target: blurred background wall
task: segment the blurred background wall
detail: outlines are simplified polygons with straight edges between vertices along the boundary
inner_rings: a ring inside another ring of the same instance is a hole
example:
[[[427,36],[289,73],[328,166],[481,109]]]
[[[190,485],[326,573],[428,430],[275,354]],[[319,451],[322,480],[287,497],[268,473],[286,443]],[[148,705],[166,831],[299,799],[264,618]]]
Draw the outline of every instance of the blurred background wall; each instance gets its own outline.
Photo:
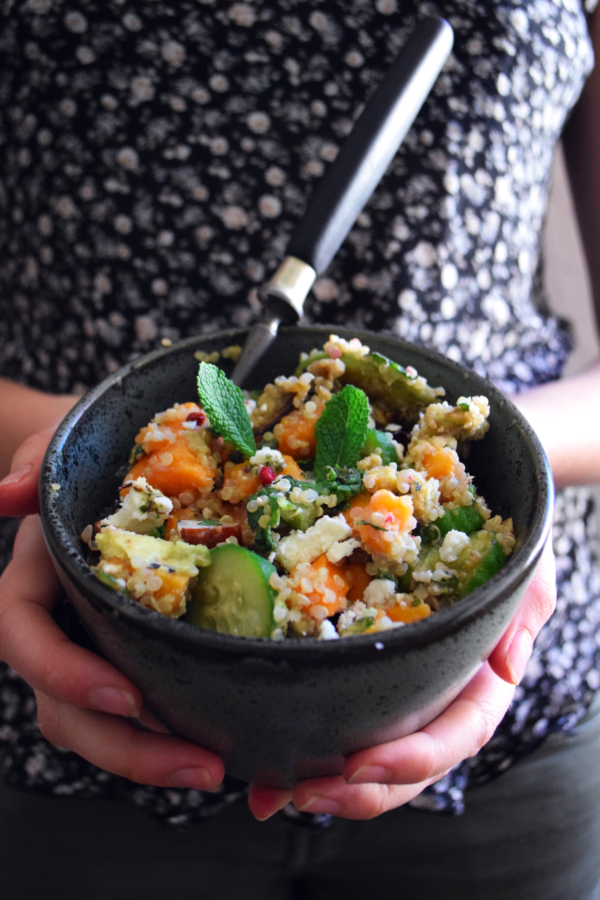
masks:
[[[577,346],[568,363],[567,373],[571,374],[580,371],[600,356],[600,345],[583,251],[581,245],[562,154],[559,148],[554,161],[553,182],[544,237],[545,273],[546,286],[552,310],[570,320],[574,328]],[[600,523],[600,484],[594,486],[598,506]],[[600,398],[593,398],[593,409],[600,415]]]

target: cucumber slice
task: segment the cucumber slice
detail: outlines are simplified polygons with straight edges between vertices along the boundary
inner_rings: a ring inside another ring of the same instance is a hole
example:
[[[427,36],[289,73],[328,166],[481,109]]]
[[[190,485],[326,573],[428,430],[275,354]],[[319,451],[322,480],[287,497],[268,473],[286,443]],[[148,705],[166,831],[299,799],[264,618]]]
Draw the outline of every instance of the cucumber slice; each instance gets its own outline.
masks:
[[[454,530],[462,532],[469,535],[481,529],[484,521],[473,504],[473,506],[450,509],[445,511],[444,515],[432,523],[417,530],[417,534],[426,542],[435,543],[443,539],[449,531]]]
[[[500,570],[506,561],[506,557],[494,534],[487,531],[480,531],[472,536],[470,546],[461,552],[455,562],[450,565],[457,572],[461,585],[458,596],[462,597],[484,584]],[[474,550],[476,555],[474,564]]]
[[[275,592],[269,585],[269,577],[277,571],[274,566],[253,552],[235,544],[222,544],[210,551],[211,565],[202,570],[188,602],[184,620],[195,626],[231,635],[249,637],[270,637],[275,626],[273,615]]]
[[[376,452],[381,456],[383,465],[388,465],[393,462],[400,463],[396,449],[393,444],[391,434],[388,432],[368,428],[364,446],[361,452],[361,459]]]

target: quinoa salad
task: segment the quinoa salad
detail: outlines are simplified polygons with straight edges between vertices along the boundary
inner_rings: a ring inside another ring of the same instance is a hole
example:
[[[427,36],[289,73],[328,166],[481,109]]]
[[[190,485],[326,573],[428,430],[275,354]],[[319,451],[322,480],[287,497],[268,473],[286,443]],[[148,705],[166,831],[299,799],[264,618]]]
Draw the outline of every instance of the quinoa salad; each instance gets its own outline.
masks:
[[[199,352],[198,401],[183,401],[158,414],[138,432],[114,512],[84,530],[82,539],[97,556],[93,568],[98,579],[144,606],[199,627],[242,637],[338,639],[404,627],[464,598],[498,572],[515,545],[512,522],[492,513],[464,465],[470,441],[482,439],[488,430],[489,404],[485,396],[459,397],[454,406],[443,399],[445,389],[431,386],[416,371],[372,352],[357,339],[347,341],[332,335],[323,348],[302,355],[294,376],[283,375],[257,392],[240,391],[216,364],[240,353],[236,347],[209,356]]]

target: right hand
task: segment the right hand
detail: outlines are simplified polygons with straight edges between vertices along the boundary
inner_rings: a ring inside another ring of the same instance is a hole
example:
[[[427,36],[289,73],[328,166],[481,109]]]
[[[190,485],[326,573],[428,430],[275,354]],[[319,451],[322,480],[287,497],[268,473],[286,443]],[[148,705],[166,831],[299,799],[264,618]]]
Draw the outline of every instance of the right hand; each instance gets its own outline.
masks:
[[[212,790],[219,786],[224,774],[223,761],[212,752],[170,734],[143,709],[143,698],[134,684],[104,659],[72,643],[53,620],[52,611],[65,597],[45,545],[38,517],[38,481],[43,456],[53,431],[53,427],[27,439],[15,453],[10,475],[0,483],[0,516],[28,516],[22,524],[15,542],[13,559],[0,579],[0,656],[32,686],[36,697],[40,731],[51,743],[75,752],[100,768],[142,784]],[[140,729],[134,719],[139,719],[149,730]]]

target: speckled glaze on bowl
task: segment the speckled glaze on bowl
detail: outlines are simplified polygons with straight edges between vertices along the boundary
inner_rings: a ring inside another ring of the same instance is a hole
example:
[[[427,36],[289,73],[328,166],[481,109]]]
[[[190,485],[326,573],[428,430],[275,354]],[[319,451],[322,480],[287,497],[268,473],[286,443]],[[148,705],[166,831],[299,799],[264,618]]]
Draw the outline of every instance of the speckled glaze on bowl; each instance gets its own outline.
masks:
[[[196,398],[197,350],[210,351],[245,341],[246,331],[238,330],[199,337],[151,354],[117,371],[84,397],[60,425],[48,449],[41,476],[42,521],[46,540],[69,598],[100,651],[141,688],[148,706],[171,730],[220,754],[230,775],[276,787],[289,787],[302,778],[340,773],[344,758],[355,751],[411,733],[435,717],[457,694],[490,653],[512,617],[526,589],[549,532],[553,494],[549,468],[537,438],[515,407],[487,381],[436,353],[391,338],[324,327],[282,328],[272,350],[254,375],[255,387],[293,370],[300,352],[322,345],[331,330],[347,338],[357,336],[374,349],[404,365],[412,365],[434,385],[443,385],[451,401],[462,395],[487,394],[491,405],[491,428],[484,440],[473,444],[467,467],[494,512],[514,519],[517,546],[503,569],[488,583],[451,608],[404,628],[325,643],[312,639],[278,641],[237,638],[206,631],[167,618],[102,585],[91,572],[79,534],[114,502],[135,434],[159,409]]]

